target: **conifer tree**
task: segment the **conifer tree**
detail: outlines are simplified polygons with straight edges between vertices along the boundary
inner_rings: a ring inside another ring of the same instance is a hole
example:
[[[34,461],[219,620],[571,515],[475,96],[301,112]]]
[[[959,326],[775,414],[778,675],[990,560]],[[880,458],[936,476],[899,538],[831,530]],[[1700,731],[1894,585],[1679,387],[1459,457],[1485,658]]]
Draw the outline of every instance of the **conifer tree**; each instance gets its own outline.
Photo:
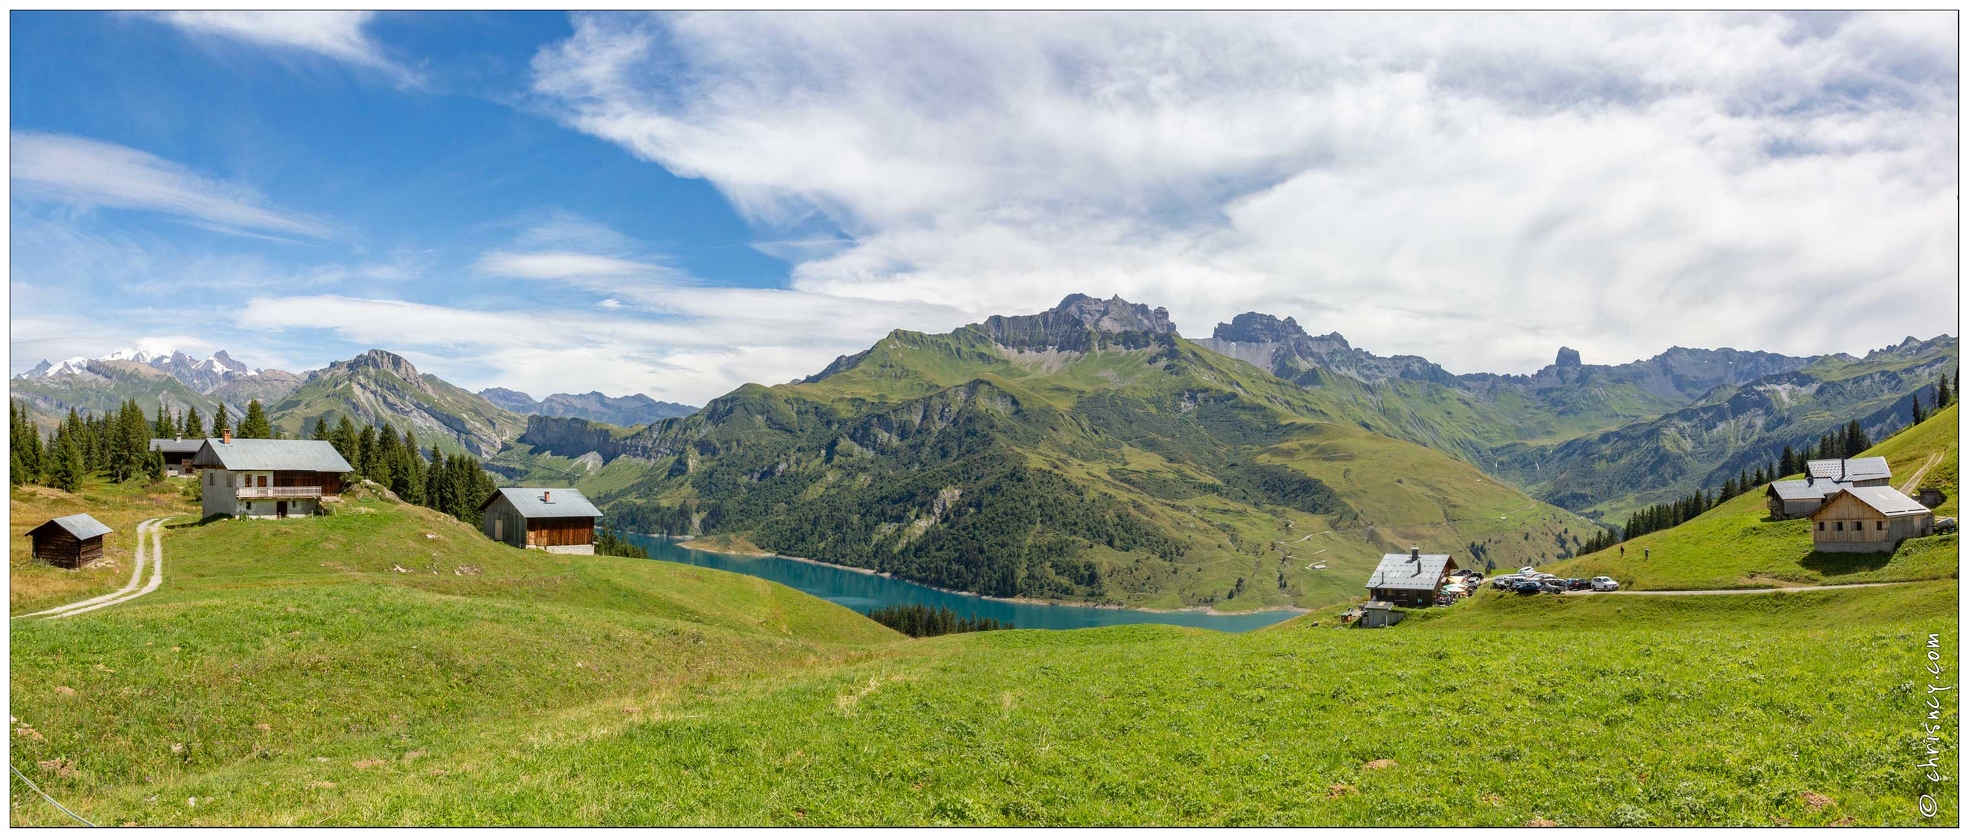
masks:
[[[178,424],[171,415],[166,405],[160,400],[157,411],[154,426],[154,437],[162,439],[170,439],[178,435]]]
[[[259,401],[256,399],[249,401],[245,415],[242,419],[235,435],[240,438],[251,439],[273,439],[273,433],[269,422]]]
[[[33,425],[27,406],[17,401],[10,400],[10,481],[12,485],[24,485],[40,483],[43,479],[42,468],[42,444],[39,430]]]
[[[48,469],[48,477],[50,485],[68,492],[75,491],[88,471],[83,452],[84,442],[80,437],[84,424],[72,408],[68,420],[58,430],[52,448],[52,460]]]
[[[205,437],[205,431],[201,415],[194,406],[188,406],[183,419],[183,426],[182,435],[187,439],[201,439]]]
[[[362,478],[374,480],[378,471],[376,454],[378,445],[375,427],[365,425],[358,434],[355,447],[356,459],[351,461]]]
[[[217,408],[211,423],[211,437],[223,437],[230,428],[230,420],[225,406],[222,401]]]
[[[1910,424],[1920,424],[1926,417],[1922,403],[1922,397],[1918,390],[1911,396],[1911,420]]]
[[[358,436],[356,429],[348,415],[339,415],[338,421],[330,436],[330,441],[337,451],[351,466],[355,466],[359,458],[357,450]]]
[[[1953,393],[1951,389],[1948,375],[1944,373],[1937,382],[1934,397],[1934,403],[1937,410],[1947,407],[1953,401]]]
[[[1851,420],[1845,430],[1844,439],[1845,452],[1843,456],[1850,457],[1855,457],[1871,446],[1871,441],[1857,420]]]
[[[1798,460],[1790,445],[1784,445],[1778,468],[1779,476],[1791,475],[1803,471],[1803,467]]]
[[[325,416],[318,418],[313,430],[310,438],[316,440],[326,441],[330,440],[330,430],[326,422]]]

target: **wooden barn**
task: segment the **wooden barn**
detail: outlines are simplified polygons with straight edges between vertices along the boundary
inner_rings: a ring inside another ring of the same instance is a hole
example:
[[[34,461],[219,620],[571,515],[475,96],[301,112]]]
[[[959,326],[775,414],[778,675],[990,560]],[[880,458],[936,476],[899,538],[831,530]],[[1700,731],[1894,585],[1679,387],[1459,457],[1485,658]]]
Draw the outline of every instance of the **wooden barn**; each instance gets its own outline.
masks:
[[[1876,552],[1892,551],[1902,539],[1930,535],[1934,530],[1933,512],[1890,486],[1871,486],[1849,488],[1832,495],[1812,516],[1813,549],[1825,552]]]
[[[1421,554],[1418,547],[1405,554],[1386,554],[1366,585],[1373,601],[1386,602],[1409,607],[1427,607],[1433,605],[1450,572],[1459,568],[1448,554]]]
[[[487,537],[516,547],[559,553],[593,555],[595,527],[602,514],[578,490],[570,488],[505,488],[495,493],[481,507],[483,531]]]
[[[33,557],[58,567],[77,569],[100,559],[103,555],[104,539],[112,530],[87,514],[78,514],[53,519],[29,531]]]
[[[194,472],[192,461],[204,444],[204,439],[185,440],[181,438],[170,439],[154,438],[149,443],[149,451],[162,453],[166,475],[174,477],[182,477],[191,476]]]

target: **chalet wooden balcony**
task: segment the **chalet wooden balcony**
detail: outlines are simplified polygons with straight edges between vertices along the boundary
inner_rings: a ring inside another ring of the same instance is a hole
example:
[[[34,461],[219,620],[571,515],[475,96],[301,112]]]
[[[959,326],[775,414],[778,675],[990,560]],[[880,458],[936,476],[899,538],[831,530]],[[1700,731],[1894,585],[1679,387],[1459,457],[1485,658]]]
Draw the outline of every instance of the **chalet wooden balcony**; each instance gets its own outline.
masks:
[[[318,485],[308,486],[241,487],[237,493],[239,499],[278,499],[301,498],[320,498],[323,494],[323,487]]]

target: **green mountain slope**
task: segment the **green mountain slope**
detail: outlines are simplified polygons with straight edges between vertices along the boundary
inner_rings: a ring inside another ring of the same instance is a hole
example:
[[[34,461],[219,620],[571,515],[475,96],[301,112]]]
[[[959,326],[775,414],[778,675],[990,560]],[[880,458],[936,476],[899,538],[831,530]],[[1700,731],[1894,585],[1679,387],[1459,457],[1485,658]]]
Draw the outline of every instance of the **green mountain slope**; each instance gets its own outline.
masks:
[[[1075,296],[1045,315],[990,319],[943,336],[899,332],[799,383],[770,387],[748,385],[707,405],[701,412],[624,435],[575,421],[535,419],[518,442],[537,454],[635,461],[646,476],[626,485],[579,479],[620,527],[742,538],[768,550],[893,573],[935,585],[984,593],[1168,608],[1207,606],[1229,610],[1330,603],[1354,596],[1381,553],[1421,546],[1512,565],[1566,556],[1588,532],[1582,520],[1542,504],[1442,452],[1368,432],[1314,393],[1179,338],[1158,309]]]
[[[487,401],[484,397],[452,385],[435,376],[420,373],[405,358],[380,350],[371,350],[348,361],[334,362],[324,369],[311,372],[294,392],[268,409],[273,425],[283,433],[295,437],[312,431],[317,420],[325,418],[332,427],[340,416],[347,415],[357,426],[391,424],[399,431],[413,430],[422,446],[435,444],[447,452],[462,451],[484,458],[494,456],[523,431],[526,420]]]
[[[1546,569],[1555,574],[1582,577],[1610,575],[1629,588],[1671,590],[1812,585],[1955,578],[1959,568],[1959,542],[1956,534],[1907,539],[1893,553],[1818,553],[1813,551],[1809,519],[1771,520],[1761,487],[1722,504],[1681,525],[1632,539],[1619,548],[1607,549]],[[1958,515],[1958,406],[1952,406],[1864,452],[1863,456],[1885,456],[1894,472],[1894,484],[1911,492],[1925,485],[1941,490],[1947,499],[1935,509],[1938,516]]]
[[[1959,365],[1958,340],[1944,336],[1926,341],[1910,341],[1871,353],[1863,359],[1829,355],[1793,372],[1759,378],[1739,386],[1720,388],[1693,406],[1607,432],[1551,445],[1513,445],[1497,449],[1494,471],[1560,506],[1620,519],[1636,508],[1686,495],[1699,488],[1713,490],[1740,471],[1777,461],[1784,445],[1802,451],[1829,430],[1856,420],[1877,440],[1908,423],[1913,395],[1931,399],[1935,381],[1944,373],[1953,374]]]

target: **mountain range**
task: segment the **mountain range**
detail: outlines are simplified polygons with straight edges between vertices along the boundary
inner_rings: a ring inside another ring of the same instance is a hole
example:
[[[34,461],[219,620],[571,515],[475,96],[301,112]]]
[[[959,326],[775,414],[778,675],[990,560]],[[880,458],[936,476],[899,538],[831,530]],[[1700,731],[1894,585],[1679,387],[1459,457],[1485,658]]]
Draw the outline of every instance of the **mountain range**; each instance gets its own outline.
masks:
[[[428,428],[459,443],[459,447],[486,456],[512,437],[490,431],[492,424],[516,430],[527,415],[570,416],[617,424],[642,424],[695,411],[690,406],[658,401],[641,394],[612,398],[601,393],[553,394],[538,402],[520,392],[494,387],[475,395],[515,417],[505,417],[463,398],[445,381],[418,373],[406,358],[380,350],[300,374],[274,369],[252,369],[221,350],[202,360],[181,352],[153,353],[140,350],[120,350],[96,359],[77,357],[55,362],[45,360],[11,379],[13,396],[28,403],[38,424],[51,428],[69,408],[96,413],[110,412],[130,397],[149,407],[162,402],[177,413],[194,406],[208,419],[222,402],[233,416],[242,415],[248,402],[256,400],[271,411],[310,382],[325,379],[320,391],[351,381],[350,369],[391,373],[395,381],[359,381],[353,386],[395,394],[391,399],[349,390],[347,413],[356,421],[391,421],[402,427]],[[311,423],[318,414],[335,412],[333,405],[322,405],[313,391],[274,416],[298,427],[295,411],[308,414],[298,418]],[[478,415],[482,421],[463,418],[468,414]],[[432,399],[445,404],[419,405]]]
[[[477,394],[498,406],[518,414],[557,417],[576,417],[609,424],[626,426],[647,424],[666,418],[686,416],[697,411],[696,407],[671,402],[659,401],[641,393],[620,397],[610,397],[595,391],[579,394],[554,393],[539,401],[520,391],[495,387],[482,390]]]
[[[72,406],[101,412],[127,399],[210,409],[259,397],[283,434],[342,416],[414,430],[421,441],[476,455],[509,482],[580,486],[620,526],[856,565],[965,591],[1158,607],[1255,608],[1344,598],[1383,551],[1433,545],[1503,567],[1569,556],[1599,520],[1620,521],[1630,510],[1708,487],[1855,419],[1879,439],[1906,423],[1910,400],[1959,362],[1956,338],[1910,339],[1860,357],[1678,348],[1622,365],[1588,364],[1570,348],[1532,375],[1454,374],[1421,356],[1378,357],[1335,334],[1310,336],[1293,320],[1249,311],[1194,341],[1182,337],[1165,309],[1073,294],[1045,313],[996,317],[940,335],[899,330],[788,385],[746,385],[696,410],[636,396],[554,394],[540,400],[509,389],[465,391],[380,349],[303,374],[248,369],[222,352],[201,361],[176,353],[45,362],[9,383],[40,419],[53,419]]]

